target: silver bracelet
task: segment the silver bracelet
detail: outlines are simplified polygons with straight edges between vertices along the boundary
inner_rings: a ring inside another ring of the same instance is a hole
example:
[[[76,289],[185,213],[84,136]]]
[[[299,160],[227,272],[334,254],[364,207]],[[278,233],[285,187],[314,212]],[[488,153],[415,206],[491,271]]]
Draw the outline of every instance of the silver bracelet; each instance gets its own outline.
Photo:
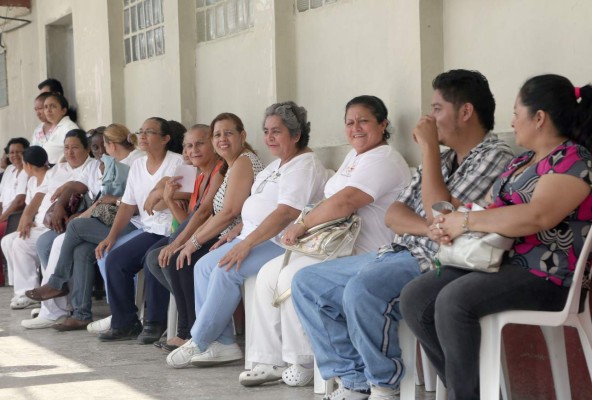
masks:
[[[468,228],[469,220],[469,211],[465,211],[463,214],[464,218],[463,219],[463,226],[462,224],[463,233],[466,233],[470,231],[469,226]]]
[[[196,235],[192,235],[191,239],[191,243],[192,243],[196,250],[199,250],[202,246],[197,240],[195,236]]]

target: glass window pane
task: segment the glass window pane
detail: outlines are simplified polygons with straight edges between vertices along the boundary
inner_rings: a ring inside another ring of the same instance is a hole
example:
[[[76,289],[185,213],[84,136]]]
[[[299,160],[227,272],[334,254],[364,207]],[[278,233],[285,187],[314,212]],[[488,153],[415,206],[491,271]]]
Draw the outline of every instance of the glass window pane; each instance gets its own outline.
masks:
[[[125,60],[126,64],[129,64],[130,63],[132,59],[131,50],[130,39],[128,38],[126,38],[124,42],[125,52]]]
[[[237,18],[237,0],[229,0],[226,6],[226,18],[228,30],[228,34],[234,33],[238,31]]]
[[[199,11],[196,16],[197,20],[196,19],[197,31],[197,39],[198,43],[206,41],[206,29],[205,12],[203,11]]]
[[[144,29],[145,27],[145,22],[144,5],[143,3],[139,3],[137,7],[138,19],[138,28],[140,29]]]
[[[211,40],[216,38],[216,32],[215,28],[216,24],[216,20],[215,9],[211,8],[207,10],[207,40]]]
[[[124,6],[128,6],[129,4],[129,0],[124,0]]]
[[[141,60],[146,58],[146,43],[145,34],[143,33],[142,32],[139,36],[140,55]]]
[[[139,44],[137,35],[133,35],[135,36],[132,36],[132,60],[135,61],[139,60]]]
[[[144,2],[145,16],[146,27],[148,28],[148,27],[152,26],[153,13],[152,10],[152,0],[145,0]]]
[[[124,12],[124,34],[127,35],[130,33],[130,10],[128,9],[127,8]]]
[[[147,57],[149,58],[153,57],[155,52],[154,49],[154,32],[149,30],[146,34],[147,53]]]
[[[310,0],[310,5],[311,9],[314,9],[322,6],[323,5],[323,1],[321,0]]]
[[[132,6],[130,10],[131,10],[131,32],[133,33],[137,32],[137,15],[136,6]]]
[[[309,0],[297,0],[297,8],[300,13],[309,9]]]
[[[242,30],[246,29],[249,27],[248,18],[248,12],[249,14],[248,7],[248,0],[238,0],[237,9],[237,17],[239,29]]]
[[[196,0],[196,7],[199,8],[204,7],[205,5],[205,1],[203,0]]]
[[[153,0],[153,16],[154,24],[158,24],[162,22],[163,22],[162,8],[162,4],[161,0]]]
[[[154,30],[155,40],[155,53],[156,55],[160,55],[164,54],[164,42],[163,27],[160,27]]]
[[[224,5],[220,5],[216,7],[216,36],[219,37],[225,36],[226,33],[225,24]]]

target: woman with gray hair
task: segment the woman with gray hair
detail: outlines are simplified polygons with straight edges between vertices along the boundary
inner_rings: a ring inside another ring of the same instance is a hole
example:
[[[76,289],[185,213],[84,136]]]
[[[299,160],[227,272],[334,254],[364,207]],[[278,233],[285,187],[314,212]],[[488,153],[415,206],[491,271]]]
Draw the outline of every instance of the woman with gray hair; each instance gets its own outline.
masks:
[[[305,109],[292,102],[273,104],[266,110],[263,126],[265,144],[277,159],[258,174],[251,188],[251,194],[244,203],[241,211],[242,223],[223,236],[211,249],[215,249],[202,256],[194,266],[195,301],[196,319],[191,330],[191,339],[182,346],[169,354],[167,364],[175,368],[183,368],[192,364],[196,366],[210,366],[242,359],[242,352],[236,343],[233,331],[232,316],[241,298],[241,286],[246,278],[255,275],[266,262],[280,255],[285,250],[277,244],[275,237],[295,219],[306,205],[321,200],[327,176],[327,170],[308,146],[310,127]],[[178,259],[177,266],[184,261],[182,253]],[[198,241],[192,245],[201,246]]]

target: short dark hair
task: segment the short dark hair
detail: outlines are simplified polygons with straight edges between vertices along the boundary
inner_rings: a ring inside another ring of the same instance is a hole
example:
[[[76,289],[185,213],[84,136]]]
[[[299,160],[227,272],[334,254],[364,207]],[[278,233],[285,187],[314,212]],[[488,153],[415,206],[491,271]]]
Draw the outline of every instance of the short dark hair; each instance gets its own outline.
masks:
[[[390,123],[388,120],[388,110],[386,106],[383,101],[379,98],[375,96],[369,95],[363,95],[352,98],[346,105],[345,110],[346,114],[349,108],[354,105],[360,105],[368,109],[374,116],[379,124],[386,120],[387,121],[387,125],[383,134],[383,140],[389,139],[391,134],[388,130]]]
[[[30,147],[30,143],[26,138],[20,137],[16,137],[18,138],[13,138],[9,140],[7,145],[5,149],[9,150],[9,147],[13,144],[19,144],[23,147],[23,151],[24,150]]]
[[[79,139],[85,150],[89,148],[89,144],[88,139],[84,130],[80,129],[74,129],[72,130],[71,130],[66,133],[64,141],[68,138],[71,137],[75,137]]]
[[[447,71],[440,74],[433,80],[432,86],[434,90],[438,90],[446,101],[452,103],[457,110],[463,104],[468,103],[472,104],[481,125],[486,131],[490,131],[494,128],[495,99],[490,89],[488,81],[484,75],[477,71],[473,71],[461,69]]]
[[[282,119],[282,123],[289,129],[290,136],[294,137],[300,134],[300,138],[296,144],[297,149],[303,149],[307,147],[310,136],[310,123],[307,119],[307,111],[304,107],[298,106],[294,101],[287,101],[273,104],[265,110],[264,119],[264,123],[267,118],[273,116],[278,116]]]
[[[561,135],[573,140],[592,151],[592,108],[592,86],[587,85],[580,88],[581,101],[578,103],[574,86],[568,79],[562,76],[553,74],[546,74],[530,78],[522,86],[518,94],[520,102],[526,107],[531,117],[539,110],[546,112]]]
[[[41,90],[44,86],[49,86],[50,90],[50,92],[54,93],[58,93],[62,95],[63,95],[63,88],[61,82],[58,80],[53,78],[49,78],[45,80],[38,84],[38,89]]]
[[[40,146],[30,146],[23,154],[23,160],[27,163],[33,165],[37,167],[41,167],[48,164],[48,156],[46,151]]]
[[[183,138],[186,131],[187,133],[187,128],[181,123],[175,120],[170,120],[166,122],[168,122],[169,128],[169,133],[171,138],[169,142],[168,150],[181,154],[183,151]]]

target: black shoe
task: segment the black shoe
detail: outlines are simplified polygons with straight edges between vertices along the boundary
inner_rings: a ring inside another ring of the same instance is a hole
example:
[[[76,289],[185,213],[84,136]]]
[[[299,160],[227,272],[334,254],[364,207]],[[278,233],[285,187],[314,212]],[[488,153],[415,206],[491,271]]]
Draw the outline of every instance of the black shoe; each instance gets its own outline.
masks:
[[[127,327],[118,329],[116,328],[112,328],[108,331],[99,335],[98,337],[100,341],[114,341],[133,340],[137,338],[142,331],[142,326],[140,322],[136,320],[133,324]]]
[[[144,326],[142,331],[137,338],[139,344],[151,344],[159,340],[162,336],[166,329],[164,325],[154,322],[145,322]]]

